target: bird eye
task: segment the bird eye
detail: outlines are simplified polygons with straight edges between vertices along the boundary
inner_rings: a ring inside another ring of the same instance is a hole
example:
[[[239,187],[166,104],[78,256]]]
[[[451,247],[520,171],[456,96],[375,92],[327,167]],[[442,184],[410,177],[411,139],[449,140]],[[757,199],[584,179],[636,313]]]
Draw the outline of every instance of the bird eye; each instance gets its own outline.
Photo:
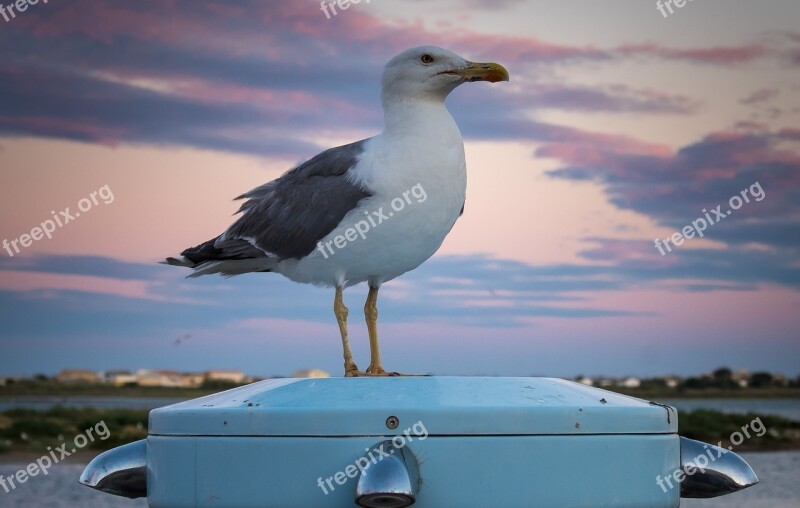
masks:
[[[429,64],[433,63],[434,59],[430,54],[424,54],[420,57],[420,61],[424,64]]]

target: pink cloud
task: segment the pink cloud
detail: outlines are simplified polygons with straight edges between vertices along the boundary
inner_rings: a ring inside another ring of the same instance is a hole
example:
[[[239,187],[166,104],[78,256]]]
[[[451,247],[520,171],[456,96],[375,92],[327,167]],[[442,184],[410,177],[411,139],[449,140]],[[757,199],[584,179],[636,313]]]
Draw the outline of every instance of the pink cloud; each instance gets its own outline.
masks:
[[[126,131],[120,128],[113,128],[85,121],[80,122],[56,117],[35,117],[29,116],[15,117],[0,115],[0,125],[12,126],[25,130],[30,129],[44,134],[51,135],[81,136],[103,145],[114,146],[117,140],[125,137]]]
[[[647,268],[658,267],[668,268],[680,264],[680,259],[676,256],[663,256],[655,247],[654,242],[648,239],[640,239],[630,240],[603,238],[588,239],[595,245],[581,253],[582,257],[605,263],[610,262],[618,266],[637,267],[643,267]]]
[[[767,55],[769,51],[767,47],[757,44],[753,44],[738,46],[702,48],[670,48],[654,43],[646,43],[642,44],[625,44],[615,49],[616,53],[625,56],[654,56],[666,59],[691,61],[697,63],[733,64],[749,63]]]
[[[779,95],[779,91],[775,89],[763,88],[755,91],[746,97],[742,98],[739,102],[746,105],[752,105],[760,103],[767,102],[772,99]]]
[[[138,280],[123,280],[97,276],[77,275],[53,274],[25,271],[11,271],[5,270],[0,272],[0,290],[6,291],[23,292],[42,291],[50,293],[58,291],[75,291],[110,295],[128,298],[158,301],[174,301],[174,298],[161,297],[152,291],[156,283]]]
[[[445,31],[431,31],[419,22],[390,24],[364,10],[350,9],[346,15],[325,21],[316,2],[276,2],[221,6],[213,2],[193,2],[191,10],[176,2],[162,2],[152,9],[143,8],[141,4],[105,3],[100,5],[86,0],[77,0],[64,7],[50,6],[50,16],[22,18],[15,24],[39,38],[57,38],[81,35],[109,45],[122,37],[221,54],[262,56],[268,59],[291,58],[296,65],[306,65],[322,57],[343,56],[345,48],[368,42],[367,52],[384,57],[387,52],[419,44],[424,41],[512,62],[531,63],[580,59],[605,60],[622,57],[651,56],[668,59],[718,64],[747,63],[766,55],[770,49],[760,44],[702,48],[672,48],[654,43],[633,43],[605,49],[590,45],[577,46],[543,41],[534,37],[498,36],[456,28]],[[231,26],[236,26],[237,37],[213,37],[229,31]],[[315,54],[304,50],[310,41],[318,47]],[[306,44],[289,45],[287,39],[296,40],[299,35]]]

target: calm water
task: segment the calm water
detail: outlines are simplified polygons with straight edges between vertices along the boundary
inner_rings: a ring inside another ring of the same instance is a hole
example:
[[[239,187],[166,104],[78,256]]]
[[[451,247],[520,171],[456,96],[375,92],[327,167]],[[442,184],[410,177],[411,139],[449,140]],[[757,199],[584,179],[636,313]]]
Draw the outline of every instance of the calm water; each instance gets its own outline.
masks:
[[[0,506],[4,507],[35,508],[146,508],[147,504],[145,499],[132,500],[110,495],[106,495],[81,485],[77,481],[85,465],[62,463],[54,466],[46,477],[40,476],[29,478],[26,483],[7,493],[0,486]],[[8,477],[25,465],[0,464],[0,475]]]
[[[659,402],[676,407],[679,411],[701,409],[711,409],[726,413],[746,413],[751,412],[781,416],[794,420],[800,420],[800,399],[692,399],[672,400],[659,400]]]
[[[770,452],[766,453],[743,453],[742,455],[753,467],[759,476],[761,483],[747,490],[720,498],[708,500],[685,500],[681,506],[692,508],[797,508],[800,504],[800,483],[797,478],[800,467],[800,452]],[[64,463],[54,466],[47,477],[33,477],[25,484],[7,494],[0,487],[0,507],[36,508],[145,508],[148,504],[143,500],[129,500],[99,493],[78,484],[77,480],[83,469],[83,465]],[[0,464],[0,475],[9,476],[24,465]]]
[[[0,398],[0,411],[18,408],[32,409],[44,411],[56,406],[72,408],[132,409],[149,410],[187,400],[182,398],[139,398],[89,397],[21,397],[17,398]]]

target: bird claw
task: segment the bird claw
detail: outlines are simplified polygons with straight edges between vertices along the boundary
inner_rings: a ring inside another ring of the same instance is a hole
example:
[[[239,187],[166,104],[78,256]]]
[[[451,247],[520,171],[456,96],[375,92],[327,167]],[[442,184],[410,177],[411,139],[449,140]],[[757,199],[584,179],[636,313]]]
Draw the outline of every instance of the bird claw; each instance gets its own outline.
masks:
[[[352,367],[348,368],[345,369],[345,377],[358,377],[366,373],[359,371],[356,365],[352,365]]]
[[[360,371],[354,363],[345,367],[345,377],[410,377],[425,376],[427,375],[409,374],[404,374],[396,372],[388,372],[381,366],[376,368],[372,365],[369,366],[366,371]]]
[[[405,376],[397,372],[387,372],[379,363],[379,367],[373,367],[373,365],[369,366],[366,371],[367,375],[377,377],[392,377]]]
[[[366,371],[368,375],[375,376],[388,376],[391,374],[384,370],[382,366],[374,367],[371,363],[370,365]]]
[[[396,373],[378,372],[363,371],[355,370],[350,370],[345,372],[345,377],[383,377],[395,375],[400,375]]]
[[[383,369],[369,369],[368,367],[367,371],[360,371],[356,369],[345,371],[345,377],[409,377],[424,376],[426,375],[408,374],[404,374],[396,372],[388,372]]]

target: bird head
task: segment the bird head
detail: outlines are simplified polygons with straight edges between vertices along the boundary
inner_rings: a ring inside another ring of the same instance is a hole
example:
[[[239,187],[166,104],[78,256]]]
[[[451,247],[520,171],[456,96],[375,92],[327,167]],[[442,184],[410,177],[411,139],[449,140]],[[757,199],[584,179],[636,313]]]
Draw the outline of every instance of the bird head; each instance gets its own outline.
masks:
[[[421,46],[406,50],[392,58],[385,66],[382,80],[384,100],[389,97],[400,98],[429,98],[444,100],[450,92],[462,83],[476,81],[496,82],[509,80],[509,73],[501,64],[472,62],[448,50],[434,46]]]

